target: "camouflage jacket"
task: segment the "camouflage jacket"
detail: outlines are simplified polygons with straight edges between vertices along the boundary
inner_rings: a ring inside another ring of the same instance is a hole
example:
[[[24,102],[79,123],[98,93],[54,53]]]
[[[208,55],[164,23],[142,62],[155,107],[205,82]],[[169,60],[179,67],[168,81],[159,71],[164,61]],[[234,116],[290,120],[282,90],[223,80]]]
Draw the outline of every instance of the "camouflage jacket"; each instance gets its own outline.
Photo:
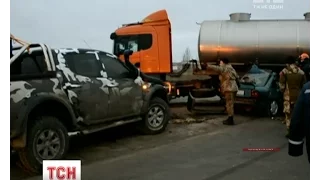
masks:
[[[302,87],[306,82],[306,78],[305,74],[297,65],[293,64],[292,64],[290,65],[289,65],[280,72],[280,79],[279,81],[280,89],[283,93],[283,97],[285,101],[289,101],[292,103],[294,103],[296,101]]]
[[[215,65],[208,65],[208,67],[215,71],[219,74],[219,78],[220,82],[221,93],[228,92],[236,92],[238,91],[238,87],[236,81],[237,77],[238,79],[239,77],[235,70],[230,64],[226,64],[226,65],[219,66]]]

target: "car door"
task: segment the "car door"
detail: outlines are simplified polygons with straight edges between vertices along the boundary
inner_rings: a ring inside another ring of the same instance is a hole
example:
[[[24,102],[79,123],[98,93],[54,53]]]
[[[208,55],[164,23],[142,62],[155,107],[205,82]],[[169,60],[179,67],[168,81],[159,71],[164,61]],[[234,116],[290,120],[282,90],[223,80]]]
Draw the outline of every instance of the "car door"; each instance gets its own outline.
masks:
[[[70,101],[73,105],[75,111],[79,118],[88,124],[97,123],[105,121],[108,116],[108,108],[109,94],[104,91],[102,81],[98,79],[102,77],[102,73],[103,69],[101,64],[98,60],[97,55],[93,52],[85,50],[59,50],[57,57],[59,62],[59,68],[63,74],[64,80],[64,88],[68,95]]]
[[[118,59],[114,56],[110,54],[106,53],[100,53],[99,56],[102,63],[106,71],[108,79],[114,84],[109,86],[110,95],[109,98],[109,104],[108,115],[116,118],[120,118],[133,116],[140,115],[142,105],[143,101],[143,92],[142,87],[134,82],[134,77],[130,77],[130,73],[126,66]]]
[[[158,54],[159,49],[157,48],[151,48],[152,46],[152,44],[158,44],[157,35],[156,31],[151,32],[153,33],[140,34],[139,37],[139,49],[141,61],[141,63],[140,67],[143,72],[147,73],[162,72],[161,70],[161,66],[163,66],[162,62],[160,61],[159,60],[159,52]]]
[[[270,79],[271,82],[269,90],[270,91],[269,98],[272,99],[280,99],[280,98],[282,95],[277,79],[276,80],[275,75],[272,75]]]

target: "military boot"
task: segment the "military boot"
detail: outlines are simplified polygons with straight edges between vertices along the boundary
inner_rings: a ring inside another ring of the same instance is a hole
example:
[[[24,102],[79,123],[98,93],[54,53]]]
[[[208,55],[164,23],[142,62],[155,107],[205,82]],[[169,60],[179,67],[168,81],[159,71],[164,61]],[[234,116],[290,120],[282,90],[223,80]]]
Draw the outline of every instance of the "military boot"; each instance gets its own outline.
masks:
[[[223,121],[223,124],[226,125],[234,125],[234,123],[233,116],[229,116],[226,120]]]

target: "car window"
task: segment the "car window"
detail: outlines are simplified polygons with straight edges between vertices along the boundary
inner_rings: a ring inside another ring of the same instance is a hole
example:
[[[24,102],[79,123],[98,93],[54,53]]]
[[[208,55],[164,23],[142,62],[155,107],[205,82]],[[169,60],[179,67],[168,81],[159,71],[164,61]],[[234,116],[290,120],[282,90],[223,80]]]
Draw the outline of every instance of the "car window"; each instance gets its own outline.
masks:
[[[34,59],[35,58],[30,57],[26,57],[26,59],[25,57],[21,63],[21,74],[37,74],[41,73],[41,69],[39,69]]]
[[[256,86],[264,86],[268,80],[270,75],[270,72],[265,70],[260,69],[260,72],[258,73],[250,73],[250,72],[245,74],[241,79],[240,82],[245,83],[251,83],[255,85]]]
[[[21,56],[14,62],[10,65],[10,74],[13,75],[37,75],[41,74],[47,70],[47,68],[45,60],[43,53],[35,52],[37,53],[27,54],[27,53]]]
[[[68,53],[64,55],[64,57],[66,60],[67,65],[70,69],[70,70],[79,75],[90,77],[99,77],[101,76],[100,72],[101,70],[101,66],[99,62],[100,61],[97,61],[95,54],[83,53]]]
[[[115,78],[128,78],[129,74],[129,72],[128,70],[122,62],[116,58],[111,56],[107,54],[102,53],[98,55],[100,56],[99,57],[102,63],[103,63],[107,73],[108,77]]]

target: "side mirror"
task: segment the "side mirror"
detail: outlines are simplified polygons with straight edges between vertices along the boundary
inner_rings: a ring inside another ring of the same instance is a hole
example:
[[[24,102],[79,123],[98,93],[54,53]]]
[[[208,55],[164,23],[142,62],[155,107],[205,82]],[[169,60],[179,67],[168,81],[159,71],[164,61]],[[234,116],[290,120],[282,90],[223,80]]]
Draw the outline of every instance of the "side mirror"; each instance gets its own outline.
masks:
[[[129,58],[133,53],[133,51],[131,50],[125,50],[123,53],[126,61],[127,59],[129,62]]]
[[[130,61],[129,57],[133,54],[133,51],[131,50],[124,50],[123,54],[124,56],[125,64],[128,68],[131,74],[132,72],[133,74],[132,78],[133,76],[135,77],[139,76],[140,72],[139,74],[139,69],[133,65]]]
[[[114,32],[110,34],[110,39],[113,40],[117,38],[117,36],[115,32]]]

